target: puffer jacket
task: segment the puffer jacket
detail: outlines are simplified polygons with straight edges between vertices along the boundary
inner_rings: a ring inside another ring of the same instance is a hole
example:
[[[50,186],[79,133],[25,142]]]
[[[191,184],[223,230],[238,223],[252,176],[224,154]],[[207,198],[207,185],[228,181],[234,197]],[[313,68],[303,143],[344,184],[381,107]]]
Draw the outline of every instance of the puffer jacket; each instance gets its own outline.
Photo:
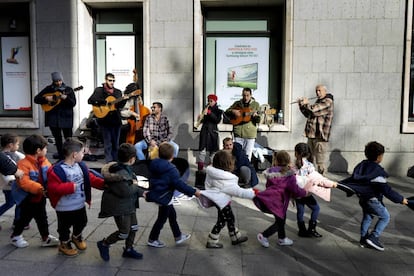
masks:
[[[192,187],[186,184],[180,177],[179,171],[174,164],[164,159],[158,158],[151,161],[150,170],[151,176],[149,182],[149,191],[146,195],[146,200],[150,202],[154,202],[164,206],[169,205],[173,196],[174,190],[177,190],[189,196],[193,196],[195,194],[196,190]]]
[[[272,167],[266,170],[264,174],[267,179],[266,185],[266,189],[258,193],[255,198],[259,199],[267,208],[272,213],[280,218],[285,218],[289,202],[291,198],[295,198],[302,197],[306,196],[306,191],[298,186],[296,182],[296,177],[293,171],[289,171],[283,175],[280,171],[281,167],[275,166],[277,167]],[[255,204],[261,209],[256,200],[254,200]]]
[[[238,184],[238,177],[230,172],[219,169],[212,166],[207,166],[206,171],[205,190],[200,192],[211,200],[221,209],[222,209],[229,204],[233,196],[243,198],[252,199],[255,194],[252,188],[241,188]]]
[[[136,212],[136,208],[138,208],[138,199],[143,196],[144,190],[134,184],[136,181],[136,177],[130,166],[127,166],[121,163],[111,162],[102,167],[101,172],[104,178],[104,191],[102,195],[101,210],[98,216],[100,218],[133,214]]]

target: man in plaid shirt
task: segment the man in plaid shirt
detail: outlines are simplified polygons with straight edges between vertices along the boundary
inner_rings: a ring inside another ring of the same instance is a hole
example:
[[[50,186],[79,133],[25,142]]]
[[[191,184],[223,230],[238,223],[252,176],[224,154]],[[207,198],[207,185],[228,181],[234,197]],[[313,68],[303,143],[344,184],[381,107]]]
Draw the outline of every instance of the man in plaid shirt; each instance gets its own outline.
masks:
[[[324,174],[326,170],[325,166],[326,154],[328,150],[328,143],[331,129],[334,107],[334,99],[332,94],[328,93],[325,85],[317,85],[315,89],[317,98],[318,98],[314,104],[309,104],[309,99],[305,97],[297,99],[301,113],[307,118],[305,129],[305,135],[308,139],[308,144],[315,159],[315,164],[319,173]]]
[[[137,151],[137,158],[140,160],[145,160],[145,154],[142,152],[149,147],[152,148],[158,148],[159,144],[163,142],[168,142],[173,145],[174,149],[174,157],[177,157],[179,149],[179,146],[172,139],[172,129],[170,125],[167,117],[162,113],[163,107],[162,103],[158,102],[154,102],[151,107],[152,113],[146,118],[143,129],[143,133],[144,139],[135,144],[135,147]]]

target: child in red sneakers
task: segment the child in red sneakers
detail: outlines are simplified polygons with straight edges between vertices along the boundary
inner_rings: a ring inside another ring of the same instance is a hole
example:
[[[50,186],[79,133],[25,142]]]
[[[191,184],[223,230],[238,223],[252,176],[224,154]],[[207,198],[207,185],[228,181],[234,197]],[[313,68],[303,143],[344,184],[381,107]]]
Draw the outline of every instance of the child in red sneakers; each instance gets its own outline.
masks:
[[[26,247],[30,244],[23,238],[22,233],[24,229],[30,222],[34,218],[41,236],[42,243],[42,247],[56,246],[59,242],[57,238],[49,234],[48,223],[46,209],[46,195],[47,171],[51,164],[46,157],[48,141],[40,135],[31,135],[24,140],[23,145],[23,150],[26,155],[24,159],[20,160],[17,164],[18,168],[24,172],[23,176],[17,179],[17,183],[19,187],[25,195],[20,205],[20,217],[17,221],[11,237],[11,243],[15,246],[21,248]]]
[[[279,151],[273,155],[272,167],[267,169],[264,173],[267,180],[266,185],[266,190],[259,192],[253,200],[257,207],[263,212],[273,214],[275,218],[275,223],[262,232],[257,235],[257,239],[261,243],[263,247],[269,247],[269,243],[268,238],[275,233],[278,232],[278,244],[281,246],[293,245],[293,241],[286,236],[285,231],[286,212],[287,212],[289,202],[291,198],[303,197],[307,195],[306,191],[297,185],[295,173],[290,167],[290,157],[288,152],[284,151]]]
[[[136,208],[138,208],[138,199],[143,196],[144,190],[139,187],[136,176],[132,170],[132,166],[136,160],[136,150],[134,146],[127,143],[122,143],[118,150],[118,162],[111,162],[103,166],[102,171],[105,181],[105,189],[102,195],[101,210],[99,214],[99,218],[114,217],[115,222],[118,229],[114,232],[102,240],[97,242],[97,246],[99,250],[101,258],[105,261],[109,261],[110,257],[109,252],[110,245],[115,243],[120,240],[125,240],[125,246],[122,257],[127,258],[142,259],[143,255],[135,250],[133,246],[134,241],[138,227],[136,212]]]
[[[87,246],[82,236],[82,232],[87,223],[87,215],[85,205],[85,201],[90,207],[91,201],[91,187],[99,189],[103,189],[103,178],[98,177],[90,171],[82,160],[84,155],[84,145],[79,141],[68,139],[63,143],[62,150],[64,160],[60,161],[52,166],[48,171],[48,195],[52,206],[56,211],[59,237],[60,243],[59,248],[59,252],[67,256],[74,256],[78,255],[78,250],[85,250]],[[70,237],[70,228],[74,228]],[[71,248],[72,241],[76,248]]]

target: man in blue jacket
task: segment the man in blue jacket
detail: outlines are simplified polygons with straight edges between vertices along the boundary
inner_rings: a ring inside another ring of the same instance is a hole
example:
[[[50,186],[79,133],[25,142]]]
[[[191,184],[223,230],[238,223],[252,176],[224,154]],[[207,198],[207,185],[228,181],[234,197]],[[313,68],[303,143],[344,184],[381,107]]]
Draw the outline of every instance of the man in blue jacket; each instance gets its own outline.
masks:
[[[239,178],[239,186],[246,188],[250,188],[256,186],[258,183],[258,178],[255,169],[248,159],[246,154],[242,147],[239,143],[233,143],[232,138],[228,137],[223,139],[223,149],[231,151],[236,160],[235,166],[236,168],[234,172]]]

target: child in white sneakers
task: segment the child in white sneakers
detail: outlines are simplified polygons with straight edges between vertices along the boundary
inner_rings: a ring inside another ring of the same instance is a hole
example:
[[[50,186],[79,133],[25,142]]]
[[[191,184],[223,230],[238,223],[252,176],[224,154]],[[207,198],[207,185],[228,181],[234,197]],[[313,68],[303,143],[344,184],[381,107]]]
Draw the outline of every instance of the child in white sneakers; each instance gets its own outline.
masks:
[[[48,141],[43,136],[37,135],[31,135],[24,140],[23,145],[23,150],[26,155],[24,159],[20,160],[17,164],[18,168],[24,172],[23,176],[17,179],[17,185],[27,194],[20,204],[20,217],[17,221],[11,237],[11,243],[15,246],[21,248],[27,247],[30,244],[23,238],[22,234],[24,227],[28,225],[33,218],[35,219],[42,241],[41,247],[55,246],[59,244],[59,240],[55,237],[49,234],[48,223],[46,209],[46,195],[47,171],[51,164],[46,157]]]
[[[282,246],[292,245],[293,241],[286,236],[285,231],[285,226],[286,214],[289,202],[291,198],[303,197],[307,195],[306,191],[298,186],[296,182],[296,177],[294,172],[290,167],[290,157],[288,152],[284,151],[279,151],[273,155],[272,167],[267,169],[264,173],[267,180],[266,185],[266,190],[259,192],[253,200],[257,207],[263,212],[273,214],[275,218],[275,223],[262,232],[257,235],[257,239],[261,243],[263,247],[269,247],[269,243],[268,238],[275,233],[278,232],[278,244]]]
[[[89,171],[86,165],[82,160],[84,155],[84,145],[79,141],[68,139],[63,143],[62,150],[64,160],[58,162],[51,167],[48,171],[48,194],[52,207],[56,210],[58,229],[60,244],[58,248],[59,252],[67,256],[76,256],[81,251],[86,250],[87,245],[82,236],[82,232],[87,223],[87,215],[85,205],[85,201],[90,207],[91,201],[91,187],[99,189],[103,189],[104,180]],[[70,237],[70,228],[74,228]],[[76,248],[72,248],[72,242]]]

